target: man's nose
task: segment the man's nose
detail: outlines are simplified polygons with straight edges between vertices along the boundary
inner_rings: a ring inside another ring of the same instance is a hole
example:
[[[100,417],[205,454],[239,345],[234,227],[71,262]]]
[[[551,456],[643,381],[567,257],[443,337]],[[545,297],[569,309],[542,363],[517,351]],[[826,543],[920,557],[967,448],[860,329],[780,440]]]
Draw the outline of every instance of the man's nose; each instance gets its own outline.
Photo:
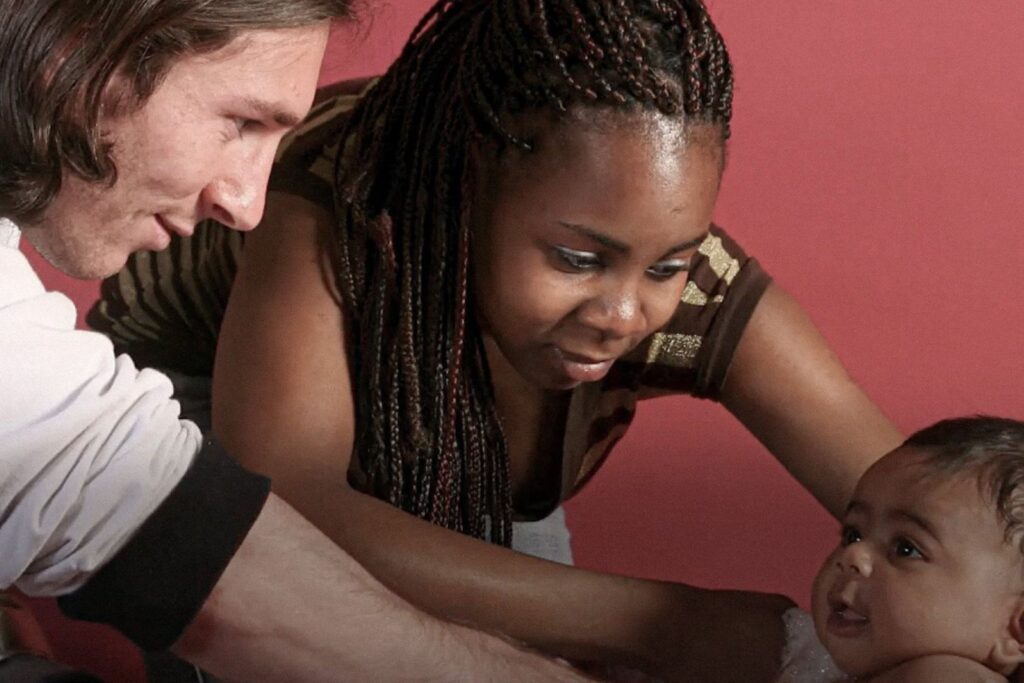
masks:
[[[855,542],[846,546],[838,556],[837,561],[837,565],[840,570],[844,572],[851,572],[866,578],[870,576],[872,571],[872,560],[870,550],[864,542]]]
[[[206,186],[201,197],[203,218],[212,218],[228,227],[242,231],[248,231],[257,226],[262,218],[265,206],[268,181],[273,161],[273,152],[261,151],[257,158],[240,158]]]

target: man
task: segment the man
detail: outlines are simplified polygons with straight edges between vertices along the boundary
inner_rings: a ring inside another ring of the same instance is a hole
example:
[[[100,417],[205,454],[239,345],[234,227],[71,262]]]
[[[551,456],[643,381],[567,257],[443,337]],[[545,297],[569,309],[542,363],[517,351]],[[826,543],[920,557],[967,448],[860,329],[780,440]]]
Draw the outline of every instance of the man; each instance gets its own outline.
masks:
[[[180,421],[168,379],[115,356],[101,335],[74,330],[74,305],[60,294],[46,292],[17,246],[22,234],[54,265],[75,277],[96,278],[116,272],[133,250],[165,248],[172,233],[189,234],[198,221],[211,217],[234,229],[251,229],[261,218],[268,174],[278,142],[309,110],[331,18],[347,17],[348,0],[0,0],[0,443],[0,588],[15,584],[28,594],[60,596],[61,608],[71,616],[111,623],[147,649],[172,649],[210,671],[232,680],[580,680],[566,668],[525,653],[497,639],[434,620],[391,594],[272,493],[266,480],[243,470],[191,423]]]

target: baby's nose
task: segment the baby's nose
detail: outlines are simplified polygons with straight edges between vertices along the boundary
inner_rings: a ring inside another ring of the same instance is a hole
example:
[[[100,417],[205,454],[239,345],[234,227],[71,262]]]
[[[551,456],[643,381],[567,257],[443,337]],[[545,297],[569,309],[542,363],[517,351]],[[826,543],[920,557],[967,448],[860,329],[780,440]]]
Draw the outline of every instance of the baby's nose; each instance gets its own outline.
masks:
[[[850,571],[865,577],[871,576],[872,566],[870,552],[865,543],[861,542],[849,544],[839,555],[837,559],[837,564],[839,569],[845,572]]]

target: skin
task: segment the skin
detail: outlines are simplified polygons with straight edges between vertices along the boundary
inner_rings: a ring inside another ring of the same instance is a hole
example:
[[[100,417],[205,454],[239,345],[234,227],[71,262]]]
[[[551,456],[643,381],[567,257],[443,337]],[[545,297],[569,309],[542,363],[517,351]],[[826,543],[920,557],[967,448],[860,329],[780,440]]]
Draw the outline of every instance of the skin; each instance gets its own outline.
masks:
[[[328,31],[326,24],[297,29],[248,32],[219,52],[180,59],[142,108],[118,113],[102,122],[119,170],[115,185],[90,185],[70,176],[41,223],[25,227],[24,234],[61,270],[76,277],[96,277],[114,273],[134,250],[166,248],[172,232],[188,236],[197,221],[212,217],[237,230],[250,230],[261,220],[272,159],[281,137],[306,115],[311,104]],[[341,680],[464,680],[581,681],[586,679],[566,666],[524,651],[503,640],[434,619],[395,596],[274,494],[268,501],[197,616],[173,649],[180,655],[227,680],[330,682]]]
[[[980,491],[975,472],[941,475],[922,463],[925,451],[904,446],[892,452],[869,469],[857,487],[844,519],[839,545],[825,561],[814,583],[812,608],[818,636],[842,670],[860,677],[873,677],[902,665],[906,668],[925,668],[926,664],[910,664],[913,660],[939,655],[966,660],[956,665],[991,675],[1011,673],[1021,660],[1020,620],[1024,606],[1024,563],[1019,550],[1006,540],[1003,525],[992,504]]]
[[[347,481],[355,428],[350,372],[344,351],[344,323],[318,242],[334,222],[330,213],[300,198],[272,193],[264,226],[249,239],[221,332],[214,379],[213,422],[222,439],[253,468],[273,475],[280,493],[394,591],[432,613],[509,634],[536,647],[574,659],[638,666],[667,680],[772,680],[783,642],[780,615],[792,604],[784,598],[749,593],[705,591],[682,585],[599,574],[535,559],[433,526],[352,488]],[[668,258],[686,260],[688,251],[665,253],[705,231],[718,179],[718,150],[680,145],[677,129],[632,120],[627,126],[571,127],[551,131],[550,140],[558,140],[542,175],[527,156],[522,169],[507,168],[490,191],[500,192],[501,183],[520,183],[519,200],[531,192],[536,213],[522,218],[510,198],[480,194],[478,259],[496,258],[489,278],[516,277],[509,263],[522,259],[557,286],[558,307],[523,316],[523,338],[512,334],[516,320],[503,321],[487,299],[481,304],[501,417],[506,426],[518,499],[559,459],[541,419],[567,394],[557,364],[535,366],[520,354],[550,342],[563,343],[570,352],[616,353],[633,344],[636,311],[649,318],[638,329],[663,316],[661,297],[683,286],[683,276],[669,282],[652,281],[648,269]],[[784,292],[772,285],[753,315],[724,388],[724,401],[831,510],[841,510],[863,470],[903,438],[848,377],[802,311]],[[572,250],[602,252],[612,265],[594,272],[568,272],[550,250],[566,241]],[[509,212],[509,228],[539,237],[513,254],[503,250],[513,235],[485,234],[488,212]],[[629,247],[628,255],[609,253],[560,223],[583,224],[618,237]],[[622,202],[638,191],[650,201],[621,211],[617,202],[580,202],[592,183]],[[491,286],[499,300],[508,285],[497,279]],[[835,454],[828,467],[821,467],[821,453]],[[648,168],[652,157],[666,163]],[[628,332],[614,332],[623,320]],[[600,330],[611,320],[611,335]]]
[[[620,114],[600,126],[569,122],[555,135],[539,134],[532,154],[479,164],[478,183],[483,198],[473,216],[474,289],[500,415],[509,444],[514,497],[525,503],[530,494],[545,496],[544,483],[557,484],[567,391],[583,382],[603,379],[614,362],[668,322],[680,300],[690,262],[707,231],[719,186],[722,152],[719,130],[707,126],[688,130],[681,120],[647,113],[624,120]],[[630,134],[608,134],[608,126]]]
[[[560,391],[603,378],[613,363],[670,320],[683,291],[688,266],[707,230],[718,191],[722,154],[719,131],[706,126],[688,132],[682,120],[647,114],[629,117],[638,128],[629,135],[610,135],[595,126],[576,128],[564,136],[541,136],[526,164],[519,153],[512,160],[487,164],[480,180],[484,198],[474,216],[474,285],[492,373],[515,374],[515,381],[543,390]]]
[[[4,643],[9,649],[31,652],[52,657],[53,653],[52,648],[42,628],[19,595],[7,590],[0,598],[0,643]]]
[[[294,77],[317,73],[327,41],[328,27],[320,25],[295,29],[254,31],[223,49],[211,53],[186,56],[171,67],[162,83],[141,108],[124,106],[103,121],[102,134],[112,145],[118,178],[115,184],[89,183],[73,175],[66,176],[61,191],[38,224],[23,227],[26,238],[59,269],[78,278],[102,278],[120,269],[130,253],[140,250],[161,250],[170,244],[171,234],[190,235],[199,221],[211,217],[238,231],[254,228],[262,216],[269,173],[279,141],[308,111],[315,93],[315,79]]]

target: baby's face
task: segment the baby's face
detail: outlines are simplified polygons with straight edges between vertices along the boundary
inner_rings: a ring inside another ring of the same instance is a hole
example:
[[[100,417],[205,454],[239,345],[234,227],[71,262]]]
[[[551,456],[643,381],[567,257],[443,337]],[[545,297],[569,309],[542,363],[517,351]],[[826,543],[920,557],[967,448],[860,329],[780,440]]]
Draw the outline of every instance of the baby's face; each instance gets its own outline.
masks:
[[[826,558],[813,587],[812,608],[817,634],[840,668],[849,674],[863,676],[883,671],[901,662],[928,654],[955,654],[989,664],[993,648],[1010,625],[1023,588],[1021,554],[1004,540],[1003,527],[992,504],[982,495],[972,473],[949,476],[934,473],[922,464],[922,450],[902,447],[884,457],[862,476],[844,518],[839,546]]]

